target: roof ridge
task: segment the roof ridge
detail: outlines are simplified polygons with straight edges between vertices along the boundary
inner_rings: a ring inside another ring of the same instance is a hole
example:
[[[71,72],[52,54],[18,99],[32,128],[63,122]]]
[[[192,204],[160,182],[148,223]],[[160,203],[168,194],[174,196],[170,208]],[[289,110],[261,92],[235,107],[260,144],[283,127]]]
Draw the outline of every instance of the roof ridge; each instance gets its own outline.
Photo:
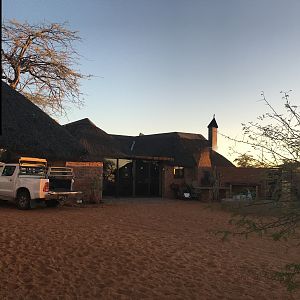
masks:
[[[77,124],[83,124],[87,123],[94,126],[95,127],[100,128],[98,127],[88,118],[84,118],[79,120],[71,122],[70,122],[66,124],[62,125],[65,126]]]
[[[185,135],[196,135],[206,140],[204,136],[203,135],[199,133],[196,133],[182,132],[175,131],[173,132],[155,133],[151,134],[136,135],[132,135],[116,134],[110,134],[114,136],[119,136],[135,138],[141,138],[153,136],[173,135],[179,136],[180,138],[180,134]]]

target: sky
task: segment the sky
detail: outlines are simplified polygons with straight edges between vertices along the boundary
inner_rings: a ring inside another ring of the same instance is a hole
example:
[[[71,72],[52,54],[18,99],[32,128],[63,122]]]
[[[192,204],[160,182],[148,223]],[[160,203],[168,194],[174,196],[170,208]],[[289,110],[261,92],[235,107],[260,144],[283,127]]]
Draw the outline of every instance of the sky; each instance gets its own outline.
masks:
[[[80,55],[80,69],[82,73],[95,75],[92,79],[82,82],[81,90],[85,95],[85,105],[81,110],[74,108],[69,111],[68,118],[63,117],[56,119],[62,124],[75,121],[86,117],[103,130],[109,133],[129,135],[147,134],[178,131],[183,132],[200,133],[207,138],[207,126],[215,113],[219,128],[219,132],[234,137],[240,136],[242,131],[241,123],[253,121],[268,109],[261,100],[261,91],[265,92],[266,98],[279,110],[284,106],[280,91],[292,90],[291,99],[295,105],[300,103],[300,0],[63,0],[2,0],[2,20],[14,19],[31,23],[38,23],[43,21],[56,22],[68,22],[68,29],[77,30],[83,41],[75,45]],[[218,151],[230,159],[228,147],[232,144],[219,135]]]

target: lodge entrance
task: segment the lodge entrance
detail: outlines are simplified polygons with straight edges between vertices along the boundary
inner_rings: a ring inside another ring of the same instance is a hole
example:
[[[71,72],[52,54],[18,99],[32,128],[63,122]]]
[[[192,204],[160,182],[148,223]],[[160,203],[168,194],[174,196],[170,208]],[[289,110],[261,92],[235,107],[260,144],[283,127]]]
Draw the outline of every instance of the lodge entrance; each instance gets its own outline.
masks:
[[[116,159],[105,159],[103,169],[103,196],[130,197],[157,197],[161,196],[161,164],[159,161],[147,160],[138,160]]]

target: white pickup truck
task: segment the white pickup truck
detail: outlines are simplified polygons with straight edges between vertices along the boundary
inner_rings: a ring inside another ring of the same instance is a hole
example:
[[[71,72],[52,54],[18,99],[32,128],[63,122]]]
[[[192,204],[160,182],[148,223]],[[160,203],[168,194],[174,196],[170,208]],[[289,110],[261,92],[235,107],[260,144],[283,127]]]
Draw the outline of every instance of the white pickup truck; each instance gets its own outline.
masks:
[[[70,168],[59,167],[47,168],[47,161],[44,159],[25,157],[21,157],[18,164],[0,163],[0,200],[14,201],[19,209],[27,209],[31,208],[32,204],[38,202],[44,203],[48,206],[55,206],[70,197],[78,199],[76,198],[82,193],[72,191],[74,177],[72,169]]]

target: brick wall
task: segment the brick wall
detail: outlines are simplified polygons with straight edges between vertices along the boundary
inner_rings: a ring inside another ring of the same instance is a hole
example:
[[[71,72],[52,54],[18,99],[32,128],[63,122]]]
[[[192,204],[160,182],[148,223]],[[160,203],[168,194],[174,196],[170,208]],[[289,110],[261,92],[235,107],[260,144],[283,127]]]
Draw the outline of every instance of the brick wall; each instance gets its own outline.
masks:
[[[268,177],[268,173],[272,170],[265,168],[244,168],[224,167],[220,167],[216,169],[220,176],[220,182],[221,186],[228,186],[230,183],[233,187],[233,193],[236,188],[236,193],[244,187],[251,187],[256,190],[257,195],[256,196],[257,198],[261,198],[265,197],[266,191],[266,182]]]
[[[268,177],[268,173],[273,169],[259,168],[247,168],[225,167],[218,167],[216,170],[220,180],[220,187],[230,187],[231,184],[231,190],[222,190],[222,197],[229,197],[231,193],[238,194],[246,188],[248,188],[255,193],[258,198],[265,196],[266,190],[266,181]],[[202,167],[198,169],[197,184],[199,186],[207,186],[211,185],[210,178],[213,173],[213,168]]]
[[[163,197],[170,198],[174,198],[175,196],[174,192],[171,188],[171,184],[176,184],[180,186],[187,184],[191,185],[192,183],[195,179],[195,170],[192,168],[184,168],[184,178],[174,178],[174,174],[173,171],[174,167],[173,166],[169,166],[165,165],[163,169],[162,191]]]
[[[83,199],[88,202],[97,203],[101,201],[102,197],[103,175],[103,162],[66,162],[66,167],[72,167],[75,175],[74,190],[83,192]]]
[[[231,191],[224,189],[221,196],[226,198],[231,192],[234,194],[248,187],[250,190],[255,192],[258,198],[263,198],[267,196],[268,190],[267,182],[270,177],[270,174],[277,170],[264,168],[247,168],[225,167],[218,167],[216,170],[220,177],[220,187],[227,187],[232,186]],[[186,184],[196,187],[210,186],[211,184],[209,178],[213,172],[213,168],[209,167],[189,168],[184,168],[184,178],[174,178],[173,170],[173,166],[168,166],[164,166],[163,174],[162,187],[163,197],[174,198],[174,192],[170,187],[172,183],[182,186]],[[300,173],[295,173],[293,179],[293,185],[297,195],[300,195]],[[208,165],[208,160],[206,160],[207,155],[202,156],[202,165]]]
[[[221,183],[225,183],[229,182],[234,183],[249,183],[254,184],[259,183],[264,180],[266,179],[267,173],[268,173],[270,169],[262,168],[247,168],[223,167],[219,167],[216,169],[220,172],[221,176]]]
[[[202,150],[201,153],[198,163],[198,167],[211,167],[211,154],[210,156],[211,151],[210,148],[206,148]]]

